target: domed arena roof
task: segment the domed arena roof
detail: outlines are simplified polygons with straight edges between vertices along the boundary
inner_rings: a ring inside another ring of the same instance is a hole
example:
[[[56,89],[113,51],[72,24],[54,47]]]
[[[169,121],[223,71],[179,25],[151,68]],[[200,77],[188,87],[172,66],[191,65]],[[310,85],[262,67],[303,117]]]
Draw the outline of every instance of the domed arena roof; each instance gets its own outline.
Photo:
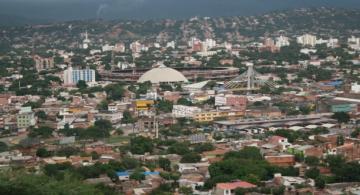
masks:
[[[187,78],[180,72],[172,68],[167,67],[163,65],[156,68],[154,68],[146,72],[138,79],[138,83],[142,83],[148,81],[149,81],[154,84],[163,83],[169,83],[184,82],[188,82]]]

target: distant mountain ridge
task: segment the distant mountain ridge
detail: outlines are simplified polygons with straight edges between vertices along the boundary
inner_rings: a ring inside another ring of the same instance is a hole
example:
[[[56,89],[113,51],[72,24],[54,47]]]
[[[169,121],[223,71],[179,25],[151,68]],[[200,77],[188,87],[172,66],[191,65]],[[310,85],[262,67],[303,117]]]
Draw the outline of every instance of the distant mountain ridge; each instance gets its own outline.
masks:
[[[246,16],[267,13],[273,11],[300,8],[317,8],[322,6],[344,8],[360,8],[360,0],[50,0],[0,0],[0,13],[6,17],[0,15],[0,25],[9,24],[16,24],[31,23],[41,21],[66,21],[84,19],[100,18],[107,19],[161,19],[168,18],[179,19],[188,18],[196,16],[207,16],[211,17],[228,16]]]

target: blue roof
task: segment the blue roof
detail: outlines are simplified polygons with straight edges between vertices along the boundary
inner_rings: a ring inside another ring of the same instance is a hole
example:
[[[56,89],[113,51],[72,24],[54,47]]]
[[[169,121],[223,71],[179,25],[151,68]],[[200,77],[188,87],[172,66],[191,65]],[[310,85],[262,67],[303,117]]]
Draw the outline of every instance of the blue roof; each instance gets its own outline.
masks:
[[[119,176],[129,176],[129,173],[126,171],[122,172],[116,172],[116,175]]]
[[[149,175],[159,175],[159,172],[157,171],[153,172],[149,171],[147,171],[145,172],[142,173],[146,176]]]
[[[344,82],[341,80],[334,80],[329,82],[323,83],[321,84],[324,86],[334,86],[335,87],[340,85]]]

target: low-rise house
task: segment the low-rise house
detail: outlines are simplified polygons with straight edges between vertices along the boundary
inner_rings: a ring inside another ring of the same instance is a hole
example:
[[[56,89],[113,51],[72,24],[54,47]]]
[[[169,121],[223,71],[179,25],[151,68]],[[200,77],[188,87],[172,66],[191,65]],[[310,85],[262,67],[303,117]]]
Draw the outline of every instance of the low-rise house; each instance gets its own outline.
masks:
[[[124,172],[116,172],[116,174],[118,177],[120,181],[125,181],[130,179],[130,176],[128,172],[126,171],[122,171]]]
[[[281,151],[286,151],[291,145],[288,141],[288,139],[280,136],[271,136],[269,139],[269,143],[272,144],[279,146]]]
[[[291,166],[295,165],[295,156],[293,155],[277,155],[275,156],[265,156],[265,160],[271,164],[273,165],[280,166],[284,167]]]
[[[223,183],[218,183],[216,184],[215,193],[213,194],[218,195],[234,195],[237,188],[242,188],[246,189],[251,188],[256,188],[257,186],[248,182],[244,181],[237,181],[233,182]]]
[[[288,189],[290,190],[294,188],[295,185],[308,185],[313,186],[315,185],[314,180],[310,179],[305,179],[300,177],[282,176],[282,175],[278,173],[274,175],[274,183],[276,183],[278,185],[283,185]]]

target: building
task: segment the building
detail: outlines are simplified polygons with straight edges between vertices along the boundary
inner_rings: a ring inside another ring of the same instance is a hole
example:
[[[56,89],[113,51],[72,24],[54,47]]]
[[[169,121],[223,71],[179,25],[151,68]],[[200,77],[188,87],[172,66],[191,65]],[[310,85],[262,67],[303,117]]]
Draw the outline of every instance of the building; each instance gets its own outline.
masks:
[[[276,156],[265,156],[265,160],[270,163],[268,164],[284,167],[286,167],[295,165],[295,156],[293,155],[278,155]]]
[[[82,69],[74,69],[70,66],[67,70],[65,70],[63,74],[64,84],[67,85],[75,85],[81,80],[85,81],[87,83],[95,83],[96,79],[95,74],[95,70],[89,69],[90,68]]]
[[[54,67],[54,59],[51,57],[49,57],[47,58],[36,55],[33,58],[33,59],[35,63],[35,67],[38,72],[45,70],[48,70]]]
[[[27,128],[31,126],[34,126],[36,123],[35,117],[35,113],[33,111],[32,113],[31,107],[22,107],[18,114],[17,115],[17,127],[20,129]]]
[[[281,37],[277,37],[276,40],[276,47],[280,48],[283,47],[288,46],[290,45],[289,38],[284,36],[279,36]]]
[[[197,113],[201,112],[201,109],[195,106],[176,105],[173,106],[172,115],[177,118],[186,117],[192,117]]]
[[[121,122],[121,121],[123,117],[123,113],[121,112],[110,111],[108,112],[104,112],[96,113],[95,115],[95,119],[98,120],[107,120],[111,122],[113,124],[115,124]]]
[[[118,175],[119,181],[126,181],[130,179],[130,176],[128,172],[126,171],[122,172],[116,172],[117,177]]]
[[[216,186],[215,191],[215,195],[231,195],[235,194],[235,190],[238,188],[248,189],[249,188],[256,188],[257,186],[248,182],[242,181],[234,181],[236,182],[221,183],[217,183]]]
[[[360,85],[357,83],[352,83],[351,86],[351,92],[354,93],[360,93]]]
[[[243,112],[246,108],[247,102],[247,97],[245,96],[237,95],[233,95],[229,94],[225,95],[222,94],[220,95],[215,96],[215,106],[230,106],[235,108],[238,110],[243,110]]]
[[[115,46],[107,44],[106,44],[102,46],[102,50],[103,52],[112,51],[115,49]]]
[[[126,49],[125,46],[125,44],[123,43],[118,43],[116,44],[115,45],[113,51],[117,52],[124,53]]]
[[[151,113],[151,109],[152,109],[155,103],[154,100],[136,100],[134,103],[135,110],[138,116],[139,115],[147,115]]]
[[[195,121],[204,122],[208,122],[216,120],[214,119],[228,118],[232,117],[236,118],[237,117],[244,116],[244,111],[207,111],[205,112],[200,112],[195,114],[193,118]]]
[[[315,47],[314,46],[316,45],[317,37],[309,34],[305,34],[299,37],[297,37],[297,42],[302,45],[307,46]]]
[[[138,83],[143,83],[147,81],[149,81],[153,84],[168,83],[179,83],[184,82],[184,83],[188,82],[187,78],[180,72],[174,69],[166,67],[165,65],[160,65],[159,67],[155,68],[152,69],[146,72],[139,78]]]

